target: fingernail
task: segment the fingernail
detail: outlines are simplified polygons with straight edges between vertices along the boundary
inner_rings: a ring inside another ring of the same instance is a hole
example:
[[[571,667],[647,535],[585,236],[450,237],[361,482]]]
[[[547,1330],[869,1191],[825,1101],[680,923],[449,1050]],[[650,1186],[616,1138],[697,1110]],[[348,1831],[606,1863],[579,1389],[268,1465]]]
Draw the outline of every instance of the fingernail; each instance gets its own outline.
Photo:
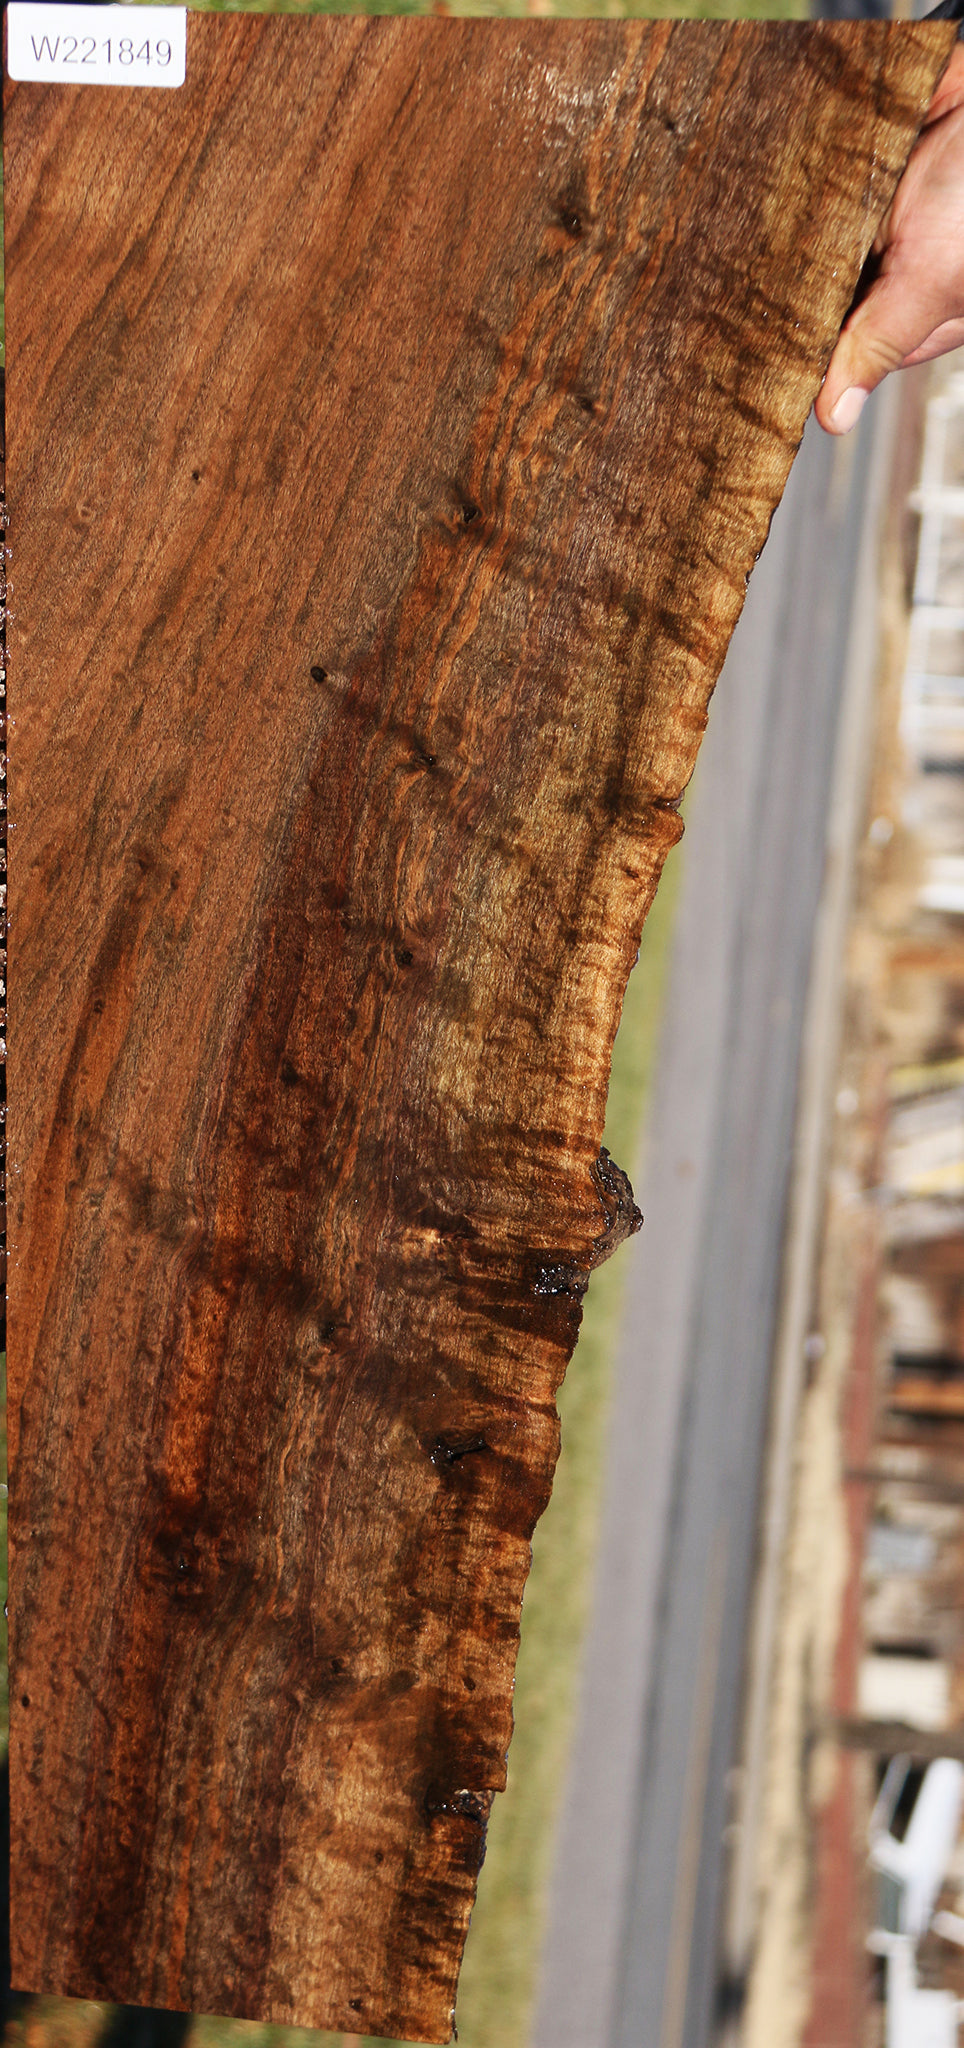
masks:
[[[856,386],[846,390],[838,400],[830,415],[830,426],[836,433],[847,433],[856,425],[869,394],[866,389]]]

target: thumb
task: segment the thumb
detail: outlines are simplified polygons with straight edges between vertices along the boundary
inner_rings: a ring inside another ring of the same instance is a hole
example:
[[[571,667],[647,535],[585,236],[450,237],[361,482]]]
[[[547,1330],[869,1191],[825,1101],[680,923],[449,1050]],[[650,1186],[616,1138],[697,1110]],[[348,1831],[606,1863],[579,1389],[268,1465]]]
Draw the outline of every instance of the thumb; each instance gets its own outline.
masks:
[[[845,433],[855,425],[867,397],[889,373],[901,366],[947,316],[942,302],[929,286],[929,281],[915,280],[917,290],[897,267],[879,276],[862,302],[849,316],[835,346],[815,408],[820,425],[832,433]]]

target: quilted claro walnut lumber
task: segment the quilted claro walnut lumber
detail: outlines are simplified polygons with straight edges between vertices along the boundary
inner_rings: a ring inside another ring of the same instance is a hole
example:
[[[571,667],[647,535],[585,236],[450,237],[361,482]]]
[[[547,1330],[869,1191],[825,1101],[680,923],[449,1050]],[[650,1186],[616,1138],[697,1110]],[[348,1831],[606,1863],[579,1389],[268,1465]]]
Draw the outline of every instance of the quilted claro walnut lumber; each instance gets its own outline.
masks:
[[[559,1445],[555,1402],[593,1264],[634,1221],[630,1194],[600,1149],[612,1041],[627,980],[729,637],[842,315],[953,38],[953,26],[450,22],[190,16],[187,85],[175,92],[7,85],[5,126],[12,713],[10,1480],[14,1985],[25,1988],[444,2042],[492,1796],[504,1785],[522,1588]]]

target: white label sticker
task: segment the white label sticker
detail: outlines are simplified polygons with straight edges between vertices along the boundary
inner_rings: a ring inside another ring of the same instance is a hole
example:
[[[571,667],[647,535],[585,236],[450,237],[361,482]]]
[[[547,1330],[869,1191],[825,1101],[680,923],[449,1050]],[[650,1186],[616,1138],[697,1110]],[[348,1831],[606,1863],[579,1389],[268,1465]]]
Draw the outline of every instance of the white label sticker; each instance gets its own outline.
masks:
[[[7,71],[13,80],[157,87],[175,87],[184,84],[186,73],[186,8],[171,6],[84,5],[65,0],[63,4],[41,4],[41,0],[11,0],[7,8]]]

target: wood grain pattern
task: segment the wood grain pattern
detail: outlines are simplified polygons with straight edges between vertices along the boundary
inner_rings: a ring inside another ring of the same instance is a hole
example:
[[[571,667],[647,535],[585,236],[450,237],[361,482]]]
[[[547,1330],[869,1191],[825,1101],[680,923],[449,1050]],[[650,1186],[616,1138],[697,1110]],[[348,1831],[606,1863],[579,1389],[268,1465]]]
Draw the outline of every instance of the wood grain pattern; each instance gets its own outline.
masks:
[[[633,1218],[600,1149],[610,1052],[623,994],[731,629],[854,282],[953,38],[953,27],[505,23],[192,16],[186,86],[180,93],[7,86],[5,136],[13,636],[10,1410],[14,1981],[20,1987],[445,2041],[491,1799],[504,1781],[521,1595],[559,1444],[555,1403],[591,1268]]]

